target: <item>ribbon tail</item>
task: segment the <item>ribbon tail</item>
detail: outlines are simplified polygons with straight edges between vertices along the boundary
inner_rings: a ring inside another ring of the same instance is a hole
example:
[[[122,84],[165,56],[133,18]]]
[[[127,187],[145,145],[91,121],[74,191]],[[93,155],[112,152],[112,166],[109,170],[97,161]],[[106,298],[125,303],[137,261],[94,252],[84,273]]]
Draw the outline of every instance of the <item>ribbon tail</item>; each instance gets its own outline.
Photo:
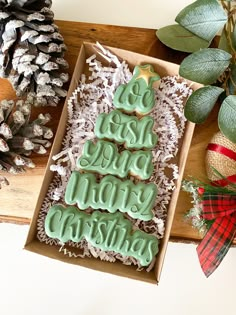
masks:
[[[220,264],[224,257],[228,251],[234,238],[236,230],[236,217],[235,213],[232,215],[217,218],[214,222],[197,248],[198,257],[200,262],[201,267],[206,277],[210,276]]]

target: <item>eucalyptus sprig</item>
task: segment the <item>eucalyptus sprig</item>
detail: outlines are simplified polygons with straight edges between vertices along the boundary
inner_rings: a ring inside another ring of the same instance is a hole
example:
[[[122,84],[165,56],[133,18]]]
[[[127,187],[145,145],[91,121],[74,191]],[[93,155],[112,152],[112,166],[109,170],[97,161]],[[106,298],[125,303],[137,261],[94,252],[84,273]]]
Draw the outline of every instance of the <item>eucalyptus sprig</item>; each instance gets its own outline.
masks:
[[[183,9],[177,16],[175,20],[178,24],[171,25],[161,28],[157,32],[157,38],[167,46],[173,49],[185,52],[191,53],[180,65],[179,73],[182,77],[205,85],[192,93],[187,102],[185,108],[185,115],[188,120],[197,123],[203,123],[207,118],[220,96],[221,104],[218,116],[218,124],[221,131],[232,142],[236,143],[236,27],[235,23],[236,15],[236,1],[198,0]],[[215,36],[219,36],[218,46],[215,48],[209,48]]]

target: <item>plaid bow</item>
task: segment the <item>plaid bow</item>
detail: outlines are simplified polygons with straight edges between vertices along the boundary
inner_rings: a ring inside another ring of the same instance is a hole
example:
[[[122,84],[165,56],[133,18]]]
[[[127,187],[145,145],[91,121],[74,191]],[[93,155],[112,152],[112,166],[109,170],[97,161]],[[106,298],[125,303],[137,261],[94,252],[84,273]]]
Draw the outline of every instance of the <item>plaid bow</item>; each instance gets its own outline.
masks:
[[[219,265],[228,251],[231,244],[234,238],[236,231],[236,194],[230,194],[214,193],[204,192],[202,196],[202,214],[204,219],[211,220],[215,220],[201,242],[197,247],[197,251],[201,267],[206,276],[210,276]]]

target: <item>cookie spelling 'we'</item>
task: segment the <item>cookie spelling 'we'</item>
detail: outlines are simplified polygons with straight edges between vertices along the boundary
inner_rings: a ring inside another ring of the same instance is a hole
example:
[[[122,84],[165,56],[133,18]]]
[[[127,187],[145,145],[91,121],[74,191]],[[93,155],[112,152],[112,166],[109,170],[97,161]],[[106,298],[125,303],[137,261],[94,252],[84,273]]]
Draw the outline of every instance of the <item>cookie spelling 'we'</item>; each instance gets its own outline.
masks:
[[[135,66],[132,79],[126,84],[123,84],[118,87],[114,95],[113,102],[114,106],[118,109],[123,110],[128,113],[136,112],[137,114],[144,115],[148,114],[153,108],[155,104],[155,95],[154,90],[152,86],[155,81],[160,80],[160,76],[156,73],[151,65],[147,64],[142,66]]]

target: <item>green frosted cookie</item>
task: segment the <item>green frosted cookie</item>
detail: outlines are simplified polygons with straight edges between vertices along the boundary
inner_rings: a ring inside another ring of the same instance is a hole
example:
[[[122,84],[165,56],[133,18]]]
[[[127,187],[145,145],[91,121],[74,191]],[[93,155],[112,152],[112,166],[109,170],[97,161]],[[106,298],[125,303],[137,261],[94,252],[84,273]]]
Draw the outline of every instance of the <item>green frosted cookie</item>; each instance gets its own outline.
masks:
[[[122,213],[109,214],[111,213],[102,213],[98,211],[94,211],[91,215],[80,211],[75,207],[70,207],[66,208],[59,204],[51,207],[48,212],[45,221],[45,232],[49,237],[58,239],[64,243],[68,241],[79,242],[84,238],[92,245],[104,251],[114,251],[124,256],[130,256],[139,260],[142,266],[146,266],[150,264],[158,251],[158,241],[156,237],[148,234],[139,230],[133,232],[131,222],[123,218]]]
[[[137,117],[133,116],[126,115],[122,113],[118,110],[114,110],[107,114],[105,113],[100,114],[97,119],[95,127],[95,135],[100,139],[104,139],[113,140],[120,144],[124,144],[129,149],[140,149],[145,148],[150,149],[154,148],[157,143],[158,139],[157,135],[153,131],[154,119],[150,116],[145,116],[139,120]]]
[[[144,151],[140,150],[138,151],[132,152],[125,150],[120,153],[118,151],[117,146],[113,143],[101,140],[98,140],[96,144],[89,140],[84,143],[82,156],[77,160],[77,165],[80,169],[89,171],[96,172],[103,175],[110,174],[118,176],[121,178],[127,177],[128,173],[143,180],[150,178],[154,168],[152,162],[152,155],[151,151]]]
[[[135,219],[140,219],[146,221],[151,220],[154,216],[152,211],[155,201],[157,193],[157,186],[152,183],[147,184],[140,182],[138,184],[134,184],[131,180],[127,180],[123,181],[111,175],[104,176],[101,181],[97,184],[95,175],[90,173],[82,173],[75,171],[73,171],[66,187],[65,202],[69,205],[73,205],[77,204],[80,209],[84,210],[90,207],[94,209],[103,209],[113,213],[117,211],[125,212]]]
[[[155,104],[155,95],[153,87],[152,89],[153,82],[159,80],[160,76],[154,72],[152,65],[145,65],[141,66],[135,66],[132,79],[126,84],[123,84],[118,87],[114,95],[113,103],[116,108],[121,109],[129,113],[136,112],[142,115],[148,114],[153,108]]]

